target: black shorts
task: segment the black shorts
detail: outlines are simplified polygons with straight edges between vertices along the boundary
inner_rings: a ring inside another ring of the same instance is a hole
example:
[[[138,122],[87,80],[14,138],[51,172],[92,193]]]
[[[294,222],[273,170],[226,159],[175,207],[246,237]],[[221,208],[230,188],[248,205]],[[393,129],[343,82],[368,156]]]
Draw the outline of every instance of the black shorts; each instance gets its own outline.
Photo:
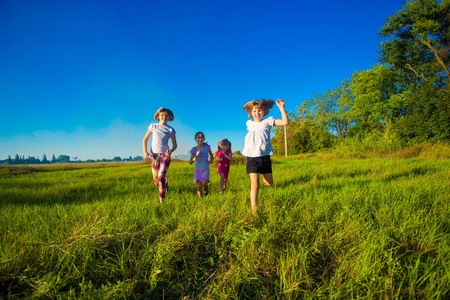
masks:
[[[264,156],[260,157],[247,157],[246,169],[248,174],[250,173],[254,173],[265,174],[272,173],[272,166],[270,156]]]

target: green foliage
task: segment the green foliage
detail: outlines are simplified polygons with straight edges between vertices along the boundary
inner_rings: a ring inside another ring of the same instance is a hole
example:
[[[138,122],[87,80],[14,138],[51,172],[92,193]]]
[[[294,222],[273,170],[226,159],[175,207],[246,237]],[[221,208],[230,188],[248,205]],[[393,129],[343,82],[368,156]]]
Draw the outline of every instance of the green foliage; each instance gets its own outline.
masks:
[[[337,87],[332,90],[328,91],[323,94],[316,94],[314,98],[304,102],[298,106],[297,114],[300,119],[307,119],[315,122],[320,126],[333,132],[339,137],[344,138],[347,136],[347,131],[352,121],[348,114],[349,109],[352,107],[353,102],[353,98],[350,91],[348,81],[344,81]]]
[[[340,138],[333,144],[338,152],[349,146],[370,151],[377,149],[382,152],[390,151],[403,147],[427,142],[450,141],[450,97],[448,89],[450,61],[450,54],[448,46],[450,42],[450,1],[422,0],[405,1],[404,8],[388,19],[379,34],[386,40],[381,43],[380,58],[381,63],[366,71],[356,71],[349,80],[344,81],[338,86],[322,94],[318,94],[299,105],[294,120],[307,120],[319,127],[327,130]],[[316,147],[310,146],[311,136],[310,124],[294,124],[290,142],[293,153],[315,151]],[[279,130],[274,141],[277,145],[277,153],[281,153]],[[323,148],[328,147],[329,143],[323,143]]]
[[[381,44],[381,60],[386,63],[393,66],[398,69],[402,70],[420,83],[426,81],[430,81],[439,87],[447,88],[449,79],[449,74],[450,58],[448,46],[450,42],[450,20],[448,13],[450,10],[450,1],[446,0],[442,1],[432,0],[413,0],[405,3],[405,7],[393,16],[388,18],[386,24],[380,31],[380,36],[389,39]]]
[[[376,152],[382,155],[402,148],[403,146],[400,140],[392,129],[392,125],[388,124],[386,127],[377,131],[372,129],[370,131],[358,132],[356,136],[343,140],[339,140],[333,148],[333,151],[340,153],[356,154],[356,158],[362,155]]]
[[[384,124],[389,122],[393,122],[404,113],[404,109],[410,104],[405,101],[405,94],[408,95],[409,91],[401,91],[397,90],[397,84],[392,70],[382,65],[377,65],[371,70],[359,72],[355,72],[352,76],[350,86],[351,92],[354,97],[354,102],[350,110],[350,114],[357,123],[377,123]]]
[[[405,7],[387,20],[386,24],[380,31],[380,35],[389,39],[382,44],[381,55],[381,60],[395,68],[397,79],[401,84],[402,88],[398,93],[406,95],[402,108],[405,112],[398,121],[399,136],[407,143],[450,139],[449,129],[450,119],[450,96],[448,92],[450,58],[448,46],[450,42],[450,1],[420,0],[405,2]]]
[[[450,163],[448,159],[438,161],[415,158],[405,160],[391,159],[280,159],[274,158],[275,187],[261,187],[260,208],[257,216],[252,216],[248,197],[250,184],[244,165],[232,166],[228,188],[224,195],[219,195],[219,176],[212,171],[211,195],[200,200],[195,196],[195,186],[192,182],[193,167],[184,162],[173,162],[168,173],[171,188],[163,205],[159,205],[157,188],[151,183],[151,170],[148,164],[52,171],[48,166],[39,167],[46,171],[20,175],[0,176],[0,298],[155,299],[313,299],[401,298],[444,299],[449,297],[450,238],[448,230],[449,225]],[[437,149],[423,148],[416,153],[428,151],[442,153],[442,147]]]
[[[291,155],[303,153],[309,153],[318,151],[322,149],[329,148],[333,145],[335,138],[329,131],[309,120],[299,120],[295,121],[291,121],[286,130],[288,154]],[[285,148],[284,127],[274,127],[275,135],[271,140],[275,153],[279,155],[285,155]]]

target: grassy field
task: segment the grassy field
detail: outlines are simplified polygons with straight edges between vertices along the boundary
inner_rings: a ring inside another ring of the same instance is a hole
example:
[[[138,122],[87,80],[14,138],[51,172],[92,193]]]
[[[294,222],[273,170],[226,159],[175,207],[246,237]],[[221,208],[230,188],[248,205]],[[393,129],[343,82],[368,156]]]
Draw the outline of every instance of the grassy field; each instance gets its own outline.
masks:
[[[210,195],[202,199],[197,198],[192,166],[184,162],[173,162],[169,170],[170,190],[163,205],[159,205],[157,188],[151,182],[151,170],[149,164],[79,165],[36,167],[0,167],[0,298],[10,299],[35,298],[50,299],[297,299],[446,299],[450,298],[450,159],[408,158],[329,159],[325,156],[299,156],[287,158],[274,158],[275,187],[262,187],[260,194],[260,208],[256,217],[251,214],[249,199],[250,182],[243,164],[232,165],[228,191],[219,196],[219,176],[212,167]]]

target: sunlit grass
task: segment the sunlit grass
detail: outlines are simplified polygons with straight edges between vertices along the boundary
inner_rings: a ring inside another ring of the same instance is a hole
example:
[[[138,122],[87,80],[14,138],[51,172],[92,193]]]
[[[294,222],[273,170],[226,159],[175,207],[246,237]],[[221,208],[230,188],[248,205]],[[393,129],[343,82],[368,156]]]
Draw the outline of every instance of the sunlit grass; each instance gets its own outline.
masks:
[[[249,179],[243,164],[232,165],[227,191],[219,196],[219,176],[211,168],[210,196],[198,199],[193,181],[193,167],[183,162],[172,163],[168,172],[170,190],[163,205],[159,204],[157,188],[151,182],[151,170],[148,164],[119,165],[90,168],[49,169],[3,172],[0,182],[0,298],[129,298],[164,299],[198,298],[225,299],[306,299],[394,298],[443,299],[450,297],[450,206],[450,160],[438,159],[434,153],[431,158],[398,159],[394,158],[338,159],[316,156],[274,159],[274,187],[261,187],[258,216],[252,216],[249,200]]]

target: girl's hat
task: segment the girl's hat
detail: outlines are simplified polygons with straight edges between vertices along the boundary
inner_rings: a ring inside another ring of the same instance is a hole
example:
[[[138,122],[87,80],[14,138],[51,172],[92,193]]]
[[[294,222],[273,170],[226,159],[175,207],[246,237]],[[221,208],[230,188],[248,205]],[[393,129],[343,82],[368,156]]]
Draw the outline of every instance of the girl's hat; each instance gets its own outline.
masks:
[[[154,116],[154,119],[158,121],[160,121],[159,119],[159,115],[161,112],[165,112],[168,113],[169,117],[169,121],[173,121],[174,120],[174,116],[171,110],[163,107],[162,107],[158,109]]]
[[[269,112],[269,109],[271,109],[275,103],[274,101],[266,99],[262,100],[253,100],[245,104],[243,108],[248,114],[249,117],[253,116],[251,114],[254,106],[255,107],[261,107],[264,111],[264,112],[266,116]]]

